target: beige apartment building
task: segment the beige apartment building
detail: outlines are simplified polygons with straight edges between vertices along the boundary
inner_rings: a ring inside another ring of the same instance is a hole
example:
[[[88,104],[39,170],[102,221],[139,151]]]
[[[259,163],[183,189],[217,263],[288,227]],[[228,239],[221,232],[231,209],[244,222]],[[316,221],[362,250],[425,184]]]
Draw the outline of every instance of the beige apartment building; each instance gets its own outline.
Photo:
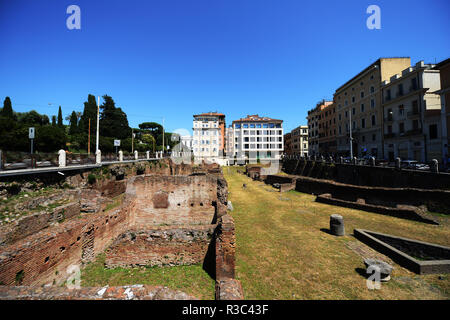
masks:
[[[291,154],[302,156],[308,156],[308,126],[304,125],[301,125],[291,131],[289,139],[290,139],[290,146],[289,144]],[[288,149],[287,151],[285,147],[285,152],[288,153]]]
[[[322,133],[322,120],[324,117],[324,110],[328,107],[333,104],[333,101],[322,100],[316,104],[316,107],[308,111],[307,120],[308,126],[307,124],[308,132],[308,155],[312,156],[321,154],[323,150],[319,149],[320,136],[321,131]]]
[[[394,75],[388,80],[383,81],[381,87],[383,99],[384,129],[384,144],[385,156],[391,161],[397,158],[426,162],[436,159],[442,163],[442,144],[441,105],[440,96],[436,91],[440,90],[440,75],[439,70],[434,70],[435,65],[425,63],[421,61],[414,66],[409,67]]]
[[[352,149],[353,156],[360,157],[367,155],[371,155],[377,158],[385,158],[384,145],[382,132],[383,124],[382,95],[381,97],[381,82],[386,80],[410,66],[410,57],[401,57],[399,58],[381,58],[374,62],[340,87],[335,91],[333,100],[336,107],[336,133],[337,151],[338,155],[346,156],[350,156],[350,125],[352,129],[351,135],[353,140]]]

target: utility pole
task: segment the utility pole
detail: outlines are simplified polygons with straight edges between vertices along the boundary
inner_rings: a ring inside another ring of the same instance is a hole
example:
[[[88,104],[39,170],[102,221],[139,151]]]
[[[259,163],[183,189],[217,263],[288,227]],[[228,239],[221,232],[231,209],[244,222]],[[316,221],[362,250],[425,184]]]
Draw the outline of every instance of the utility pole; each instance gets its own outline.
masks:
[[[96,153],[99,149],[99,102],[100,104],[99,95],[98,98],[97,119],[96,136]]]
[[[349,134],[350,140],[350,161],[352,161],[353,157],[353,150],[352,139],[353,141],[352,134],[352,127],[351,116],[352,112],[353,111],[349,110],[350,117],[349,118],[349,128],[350,132],[349,130],[350,136]]]
[[[88,118],[88,155],[90,155],[90,118]]]
[[[134,151],[134,129],[132,129],[132,154]]]

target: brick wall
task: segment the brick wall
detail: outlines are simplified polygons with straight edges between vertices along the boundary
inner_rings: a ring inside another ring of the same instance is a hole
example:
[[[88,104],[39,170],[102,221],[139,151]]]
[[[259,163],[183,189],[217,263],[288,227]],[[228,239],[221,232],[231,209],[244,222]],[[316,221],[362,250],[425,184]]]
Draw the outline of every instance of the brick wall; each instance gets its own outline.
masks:
[[[216,225],[204,225],[202,226],[193,226],[161,227],[152,229],[140,230],[130,230],[120,235],[106,251],[106,257],[105,266],[112,268],[116,267],[145,266],[163,266],[188,265],[201,263],[205,260],[214,232]]]

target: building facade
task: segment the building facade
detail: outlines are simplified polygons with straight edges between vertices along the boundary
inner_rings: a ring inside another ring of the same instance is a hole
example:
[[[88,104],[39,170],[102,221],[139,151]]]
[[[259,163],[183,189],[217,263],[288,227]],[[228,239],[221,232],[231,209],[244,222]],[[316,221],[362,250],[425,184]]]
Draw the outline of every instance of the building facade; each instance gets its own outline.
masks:
[[[197,159],[214,161],[219,157],[223,156],[225,137],[225,115],[220,113],[212,112],[195,115],[193,117],[193,137],[192,146],[194,155]]]
[[[439,70],[433,70],[434,66],[420,61],[415,66],[409,67],[394,75],[388,80],[383,81],[381,88],[383,99],[382,103],[384,120],[384,150],[388,160],[393,161],[397,158],[427,162],[437,158],[442,163],[442,132],[440,95],[434,92],[440,90],[440,79]]]
[[[323,100],[316,104],[316,107],[308,111],[307,121],[308,123],[308,154],[312,156],[321,154],[321,151],[319,147],[320,130],[322,129],[322,124],[323,110],[334,103],[330,101]]]
[[[292,137],[291,132],[284,134],[284,154],[291,155],[293,154],[292,143]]]
[[[291,142],[292,154],[303,156],[308,156],[308,126],[304,125],[302,125],[290,131],[291,137]]]
[[[247,115],[247,117],[232,121],[233,136],[234,140],[233,155],[228,155],[228,158],[235,158],[256,161],[259,159],[275,160],[280,158],[284,148],[282,120],[274,119],[266,117],[261,117],[257,115]]]
[[[182,135],[184,136],[180,136],[180,144],[184,146],[183,150],[188,150],[192,152],[193,150],[193,137],[189,135]]]
[[[351,151],[353,156],[360,157],[367,155],[373,156],[377,158],[385,158],[382,130],[383,126],[383,119],[381,89],[381,82],[388,79],[393,75],[398,73],[410,66],[410,57],[403,57],[401,58],[381,58],[363,70],[335,91],[333,100],[336,108],[336,150],[338,155],[345,156],[349,156]],[[351,127],[352,149],[350,146],[350,129]]]
[[[441,105],[441,121],[442,135],[441,140],[443,161],[444,167],[449,168],[450,166],[450,104],[450,58],[436,64],[435,69],[440,71],[440,85],[441,89],[435,92],[440,95]]]
[[[326,103],[320,112],[319,117],[318,123],[319,135],[318,141],[319,147],[319,154],[326,156],[335,155],[337,151],[336,134],[336,117],[335,119],[336,112],[335,103]]]

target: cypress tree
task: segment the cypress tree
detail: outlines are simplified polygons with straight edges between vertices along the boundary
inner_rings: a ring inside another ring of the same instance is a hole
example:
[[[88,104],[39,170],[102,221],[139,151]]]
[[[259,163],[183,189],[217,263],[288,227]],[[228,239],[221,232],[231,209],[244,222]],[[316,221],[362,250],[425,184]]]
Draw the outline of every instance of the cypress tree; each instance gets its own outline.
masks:
[[[58,127],[61,127],[62,129],[63,125],[63,120],[61,106],[59,106],[58,115]]]
[[[9,97],[6,97],[3,104],[3,108],[0,115],[7,118],[12,119],[14,119],[14,116],[11,101]]]

